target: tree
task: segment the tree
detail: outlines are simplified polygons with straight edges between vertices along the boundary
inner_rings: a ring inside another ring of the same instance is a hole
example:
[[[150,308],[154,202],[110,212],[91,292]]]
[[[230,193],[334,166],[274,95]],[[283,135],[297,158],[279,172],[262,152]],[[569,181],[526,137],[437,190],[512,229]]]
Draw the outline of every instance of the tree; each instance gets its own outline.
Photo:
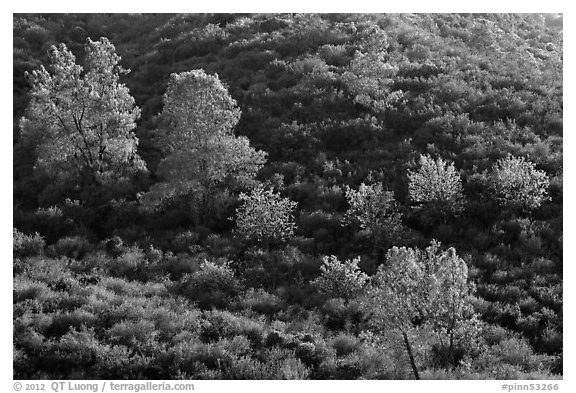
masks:
[[[339,261],[337,256],[323,256],[323,264],[321,267],[321,275],[311,282],[322,292],[334,297],[342,298],[348,300],[359,294],[364,288],[368,280],[368,276],[360,270],[358,264],[361,258],[356,258],[352,260],[347,260],[343,262]]]
[[[362,183],[357,191],[347,187],[345,193],[349,206],[344,218],[344,223],[352,223],[357,222],[362,229],[367,231],[373,236],[375,248],[381,246],[385,246],[394,241],[396,241],[402,229],[401,215],[397,210],[394,198],[394,193],[390,191],[384,191],[382,184],[380,183],[369,185]]]
[[[255,183],[253,178],[266,161],[266,154],[251,147],[247,138],[235,136],[233,130],[240,118],[240,110],[217,76],[209,76],[202,70],[193,70],[177,74],[172,74],[167,91],[164,97],[164,108],[160,116],[161,128],[157,130],[157,141],[165,157],[159,164],[157,172],[164,181],[153,186],[143,199],[146,205],[157,207],[177,197],[184,197],[188,199],[194,217],[199,223],[203,223],[216,213],[216,201],[223,197],[227,188],[251,188]]]
[[[409,188],[409,198],[420,207],[425,207],[439,214],[443,223],[448,216],[460,212],[463,207],[463,201],[462,184],[460,176],[455,169],[453,164],[449,164],[441,158],[434,159],[428,155],[420,155],[420,168],[415,172],[408,170]]]
[[[496,200],[502,205],[515,209],[524,209],[529,210],[537,208],[547,199],[547,191],[549,184],[549,178],[545,172],[536,169],[534,164],[523,157],[515,157],[509,154],[507,157],[497,161],[493,167],[490,178],[490,182],[495,195]]]
[[[244,202],[236,211],[236,216],[237,232],[248,238],[268,243],[273,242],[281,242],[286,240],[294,235],[295,224],[293,213],[297,205],[297,203],[281,196],[273,191],[273,189],[265,189],[261,186],[257,186],[250,194],[240,193],[240,199]]]
[[[377,112],[382,112],[388,107],[389,102],[393,102],[402,98],[402,91],[391,92],[390,87],[397,72],[399,69],[386,60],[386,52],[377,52],[364,54],[357,51],[347,70],[342,75],[343,84],[354,98],[354,102]]]
[[[371,287],[362,300],[363,307],[371,314],[370,323],[377,329],[387,329],[400,333],[415,377],[419,379],[418,369],[412,347],[410,337],[416,326],[427,326],[440,337],[443,344],[445,336],[448,356],[454,362],[455,344],[455,336],[462,324],[473,315],[469,302],[469,296],[473,288],[467,281],[468,272],[466,264],[456,253],[453,248],[441,252],[439,242],[433,241],[426,250],[393,247],[387,252],[385,264],[380,265],[377,273],[372,280]]]
[[[20,125],[24,137],[37,141],[37,158],[35,167],[58,180],[67,180],[83,186],[114,184],[130,175],[147,170],[145,164],[137,154],[138,140],[133,131],[140,113],[127,87],[119,82],[120,75],[130,72],[119,65],[120,57],[116,54],[114,45],[105,38],[95,42],[88,38],[85,48],[86,53],[85,68],[75,63],[75,57],[64,44],[51,47],[49,53],[50,64],[48,69],[42,67],[26,75],[32,86],[30,93],[31,99]]]

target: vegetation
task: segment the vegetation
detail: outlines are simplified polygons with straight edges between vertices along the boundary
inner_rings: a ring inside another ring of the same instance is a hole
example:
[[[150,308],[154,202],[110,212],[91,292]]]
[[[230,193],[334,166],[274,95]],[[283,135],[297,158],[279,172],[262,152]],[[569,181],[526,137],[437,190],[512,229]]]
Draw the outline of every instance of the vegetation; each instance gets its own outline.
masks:
[[[80,186],[92,189],[96,184],[115,183],[124,175],[137,171],[146,171],[146,166],[137,153],[138,140],[133,131],[140,113],[126,86],[119,83],[119,75],[128,72],[119,65],[120,58],[115,52],[115,47],[105,38],[95,42],[88,38],[85,50],[86,71],[75,63],[75,57],[64,44],[51,47],[49,53],[51,73],[43,67],[26,75],[32,86],[30,93],[31,99],[20,122],[23,138],[31,139],[36,145],[36,169],[43,170],[61,182],[80,181]]]
[[[427,210],[433,211],[438,213],[445,223],[449,215],[457,213],[462,210],[462,203],[463,197],[461,180],[460,176],[456,171],[453,164],[448,165],[445,161],[440,158],[433,160],[429,155],[422,155],[420,158],[420,167],[417,172],[408,171],[408,178],[409,182],[408,187],[410,200]]]
[[[554,15],[522,14],[397,14],[250,14],[14,14],[13,367],[17,379],[562,379],[563,344],[562,189],[563,49],[562,18]]]
[[[247,238],[261,241],[282,242],[293,236],[295,226],[293,213],[298,203],[282,197],[271,189],[265,190],[263,187],[259,186],[248,195],[242,193],[238,197],[244,202],[236,211],[237,232]]]
[[[548,175],[543,171],[536,169],[534,164],[523,157],[514,157],[510,155],[505,159],[501,159],[496,162],[494,166],[491,178],[491,183],[497,199],[500,204],[514,208],[523,209],[533,209],[537,208],[546,200],[547,190],[549,183]]]

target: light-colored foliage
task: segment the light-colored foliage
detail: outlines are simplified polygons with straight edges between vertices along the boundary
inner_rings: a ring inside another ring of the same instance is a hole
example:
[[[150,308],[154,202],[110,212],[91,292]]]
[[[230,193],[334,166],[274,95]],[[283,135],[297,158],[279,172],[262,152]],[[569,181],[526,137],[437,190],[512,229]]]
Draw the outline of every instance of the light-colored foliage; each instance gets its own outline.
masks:
[[[87,40],[85,68],[75,63],[75,57],[64,44],[52,46],[49,52],[50,65],[48,70],[42,66],[26,76],[32,85],[30,102],[20,124],[23,135],[39,141],[36,166],[57,177],[66,179],[86,172],[97,182],[111,182],[126,174],[146,170],[145,165],[137,153],[138,140],[133,131],[140,113],[127,87],[119,82],[119,75],[129,72],[119,65],[120,57],[116,54],[114,45],[104,38],[97,41]]]
[[[543,171],[536,169],[534,164],[523,157],[515,157],[509,154],[507,157],[498,161],[493,167],[490,179],[497,201],[502,205],[515,208],[534,209],[540,206],[547,198],[547,190],[550,182],[547,174]]]
[[[200,270],[191,275],[196,287],[201,288],[206,291],[211,290],[224,290],[235,289],[238,285],[233,273],[228,263],[219,265],[211,261],[206,260],[200,265]]]
[[[429,327],[440,339],[448,349],[448,356],[453,357],[455,340],[463,324],[474,316],[469,300],[469,296],[473,288],[468,281],[468,270],[465,261],[457,256],[454,249],[450,248],[446,251],[440,251],[440,243],[434,242],[424,250],[401,247],[394,247],[389,250],[386,257],[386,263],[380,266],[372,281],[372,286],[362,300],[363,307],[372,314],[371,324],[377,329],[397,331],[402,334],[408,351],[411,357],[409,337],[416,327],[415,323]],[[417,374],[415,361],[413,362],[414,373]]]
[[[380,241],[384,238],[394,240],[402,228],[401,215],[397,212],[393,192],[384,190],[381,183],[369,185],[362,183],[357,191],[346,186],[345,194],[349,207],[344,217],[344,223],[352,223],[357,222],[362,229],[369,231],[376,240]]]
[[[323,264],[321,267],[321,275],[311,282],[321,291],[333,297],[339,297],[345,299],[351,299],[363,290],[368,280],[368,276],[360,270],[358,264],[361,258],[356,258],[351,260],[347,260],[343,262],[339,261],[337,256],[323,256]]]
[[[45,246],[45,242],[43,238],[40,234],[36,233],[33,235],[27,235],[19,231],[15,228],[13,228],[13,256],[23,257],[33,255],[41,254],[43,251]]]
[[[409,194],[411,201],[419,205],[426,205],[439,210],[442,214],[451,213],[458,213],[462,208],[463,197],[462,188],[462,184],[460,176],[452,163],[449,164],[444,160],[438,157],[435,161],[430,155],[420,155],[420,168],[416,171],[408,170],[409,188]]]
[[[294,235],[295,224],[294,219],[294,213],[297,203],[281,196],[272,189],[265,189],[261,185],[252,190],[250,194],[240,193],[240,199],[244,202],[236,211],[236,217],[237,231],[241,234],[249,238],[259,241],[282,241],[286,240]]]
[[[164,107],[161,117],[161,127],[158,131],[158,143],[165,156],[158,166],[158,174],[163,178],[163,182],[158,183],[144,196],[143,201],[146,205],[156,207],[175,197],[193,195],[193,203],[197,209],[207,209],[216,189],[225,183],[248,187],[253,185],[254,176],[266,161],[264,152],[255,150],[250,146],[247,138],[235,136],[233,130],[240,118],[240,110],[218,77],[209,75],[202,70],[193,70],[177,74],[172,74],[167,91],[164,97]]]
[[[386,61],[386,55],[384,52],[376,53],[362,53],[357,51],[347,70],[343,73],[342,78],[343,83],[354,97],[354,102],[375,110],[380,111],[386,109],[389,101],[398,99],[402,96],[402,92],[390,92],[390,86],[394,77],[399,69]]]
[[[433,242],[424,250],[401,247],[394,247],[389,250],[386,256],[386,263],[380,266],[376,275],[373,280],[372,295],[380,298],[382,323],[392,327],[409,328],[413,319],[418,318],[426,319],[434,325],[450,331],[454,330],[457,324],[462,321],[469,311],[467,298],[472,288],[467,280],[468,274],[467,266],[464,260],[458,257],[453,247],[441,252],[439,242]]]

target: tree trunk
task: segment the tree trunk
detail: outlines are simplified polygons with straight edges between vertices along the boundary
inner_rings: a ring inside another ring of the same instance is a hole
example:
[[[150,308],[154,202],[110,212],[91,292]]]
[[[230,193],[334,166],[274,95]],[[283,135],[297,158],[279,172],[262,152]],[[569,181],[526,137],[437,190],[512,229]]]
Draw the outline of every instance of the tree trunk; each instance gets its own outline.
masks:
[[[404,337],[404,342],[409,358],[414,375],[416,380],[420,379],[417,367],[415,363],[415,362],[411,348],[408,337],[406,333],[407,332],[402,331],[403,339]]]

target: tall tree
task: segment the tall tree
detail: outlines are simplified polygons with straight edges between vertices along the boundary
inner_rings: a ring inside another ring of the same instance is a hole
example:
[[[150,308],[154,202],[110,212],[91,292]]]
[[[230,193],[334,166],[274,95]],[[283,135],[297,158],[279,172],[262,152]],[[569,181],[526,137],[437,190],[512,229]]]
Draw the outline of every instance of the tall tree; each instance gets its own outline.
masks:
[[[100,186],[107,184],[117,184],[119,179],[126,179],[129,175],[147,170],[145,164],[137,154],[138,140],[133,131],[140,112],[126,86],[119,82],[120,75],[130,72],[119,65],[120,57],[116,54],[114,45],[105,37],[96,42],[88,38],[85,48],[86,53],[85,68],[77,64],[75,57],[64,44],[52,46],[49,53],[50,64],[47,70],[44,66],[26,75],[32,86],[30,102],[20,123],[23,138],[35,141],[37,158],[35,168],[59,180],[69,180],[83,187]]]
[[[160,118],[161,127],[157,131],[157,140],[160,148],[165,156],[159,164],[157,171],[163,181],[153,186],[142,201],[149,206],[158,207],[175,198],[182,197],[188,201],[193,220],[199,224],[205,224],[222,210],[220,205],[227,202],[226,193],[231,189],[245,189],[255,185],[254,177],[266,160],[266,153],[251,148],[248,138],[235,136],[233,130],[239,120],[241,112],[237,105],[217,76],[208,75],[202,70],[194,70],[177,74],[172,74],[167,91],[164,96],[164,108]]]
[[[450,362],[453,362],[455,349],[455,339],[458,330],[473,314],[469,301],[469,296],[473,288],[468,281],[468,271],[465,261],[458,256],[453,248],[441,252],[439,242],[434,241],[425,250],[393,247],[387,252],[385,264],[379,266],[378,272],[373,278],[371,287],[361,301],[367,312],[371,315],[370,322],[374,328],[389,330],[399,333],[404,344],[415,378],[420,379],[411,336],[417,326],[427,327],[439,336],[446,349]],[[446,344],[442,338],[446,338]]]

